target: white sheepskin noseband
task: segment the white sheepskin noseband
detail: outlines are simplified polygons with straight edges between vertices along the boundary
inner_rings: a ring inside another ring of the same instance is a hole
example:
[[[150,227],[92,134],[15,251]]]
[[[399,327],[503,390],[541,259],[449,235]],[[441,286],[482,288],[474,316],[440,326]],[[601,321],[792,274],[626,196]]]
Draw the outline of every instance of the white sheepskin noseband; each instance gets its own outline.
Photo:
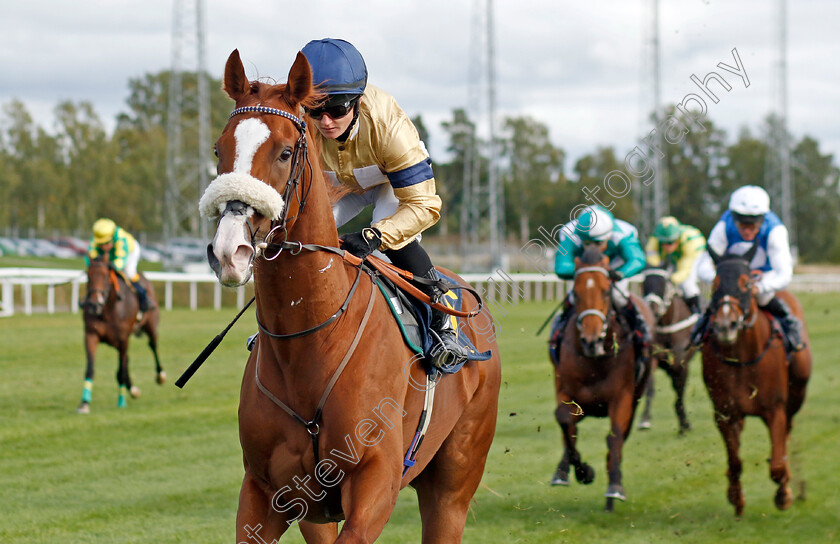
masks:
[[[215,219],[223,213],[228,202],[235,200],[241,201],[255,209],[258,213],[271,220],[276,220],[280,218],[284,207],[284,201],[280,194],[273,188],[248,174],[236,172],[219,175],[207,188],[199,203],[199,209],[201,216],[210,219]]]

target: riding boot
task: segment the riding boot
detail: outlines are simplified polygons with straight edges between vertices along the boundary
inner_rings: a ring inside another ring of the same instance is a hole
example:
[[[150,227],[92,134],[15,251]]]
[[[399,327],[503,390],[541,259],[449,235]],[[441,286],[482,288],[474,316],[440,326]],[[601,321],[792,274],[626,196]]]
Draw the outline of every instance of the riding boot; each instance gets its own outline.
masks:
[[[781,325],[788,342],[791,351],[795,352],[800,351],[805,347],[801,334],[801,321],[792,313],[790,308],[785,301],[776,296],[766,305],[761,307],[778,320]]]
[[[700,314],[702,311],[700,305],[700,295],[696,295],[691,297],[686,298],[685,301],[688,306],[690,310],[693,314]]]
[[[569,319],[575,308],[568,297],[564,302],[563,309],[560,315],[554,320],[549,338],[549,353],[552,361],[559,361],[560,347],[563,341],[565,329]]]
[[[652,337],[647,323],[636,305],[629,301],[628,303],[622,310],[625,318],[633,331],[633,343],[636,356],[634,361],[635,375],[637,382],[642,375],[644,370],[644,364],[649,358],[650,346],[652,341]]]
[[[135,281],[132,281],[132,285],[138,297],[139,309],[140,313],[148,311],[148,296],[146,288],[143,286],[139,280]]]
[[[464,361],[467,357],[468,353],[465,347],[458,343],[456,334],[453,328],[451,316],[431,306],[431,319],[430,328],[437,341],[429,351],[428,355],[435,367],[442,369],[456,365]],[[436,285],[421,285],[420,287],[430,298],[433,303],[440,302],[445,292]],[[436,270],[432,268],[421,277],[437,281],[439,278]]]

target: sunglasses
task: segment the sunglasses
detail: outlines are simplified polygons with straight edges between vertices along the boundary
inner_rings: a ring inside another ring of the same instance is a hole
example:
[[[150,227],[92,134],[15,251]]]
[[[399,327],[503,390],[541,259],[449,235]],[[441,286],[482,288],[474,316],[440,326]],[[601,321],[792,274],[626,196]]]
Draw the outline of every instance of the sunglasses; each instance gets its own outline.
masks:
[[[312,119],[319,120],[326,114],[333,119],[338,119],[347,115],[353,108],[357,101],[356,99],[342,104],[317,108],[313,109],[305,108],[306,112]]]

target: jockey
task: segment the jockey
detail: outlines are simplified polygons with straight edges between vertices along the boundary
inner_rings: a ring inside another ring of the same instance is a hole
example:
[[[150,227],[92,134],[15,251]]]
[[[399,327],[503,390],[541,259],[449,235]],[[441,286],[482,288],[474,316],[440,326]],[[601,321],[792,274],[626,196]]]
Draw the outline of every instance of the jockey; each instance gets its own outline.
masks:
[[[669,216],[661,218],[647,244],[646,249],[647,265],[653,267],[661,266],[671,272],[670,280],[679,288],[690,310],[696,314],[700,314],[700,291],[697,279],[697,271],[698,259],[706,247],[706,240],[700,231],[693,226],[682,224],[674,217]]]
[[[413,124],[391,95],[367,83],[368,72],[362,56],[351,43],[339,39],[311,40],[302,50],[310,64],[316,89],[327,96],[321,106],[305,111],[317,129],[324,170],[333,184],[350,190],[333,207],[334,218],[339,228],[355,217],[366,207],[373,205],[372,225],[359,232],[342,235],[343,248],[357,256],[364,258],[380,249],[395,266],[409,271],[416,277],[430,281],[417,285],[437,303],[444,293],[434,282],[440,279],[427,253],[420,244],[421,233],[437,222],[440,216],[441,200],[437,193],[429,155]],[[432,307],[431,327],[436,335],[437,344],[428,353],[436,366],[444,366],[466,359],[467,351],[457,341],[450,316]]]
[[[584,245],[599,244],[603,254],[610,259],[609,277],[613,280],[612,299],[613,303],[622,313],[634,332],[634,343],[638,361],[643,357],[644,347],[650,343],[651,337],[647,324],[628,294],[629,278],[637,274],[645,268],[645,256],[634,226],[613,216],[610,212],[597,204],[589,207],[574,220],[561,228],[555,260],[555,272],[560,279],[567,280],[574,279],[575,267],[574,259],[584,253]],[[566,298],[563,311],[553,325],[549,343],[551,350],[559,349],[567,321],[573,312],[574,300],[574,293],[572,290]]]
[[[784,301],[776,296],[776,292],[786,288],[792,279],[793,261],[790,250],[788,230],[770,209],[769,195],[762,187],[747,185],[735,190],[731,195],[728,209],[713,228],[708,239],[708,247],[720,256],[726,253],[745,254],[755,242],[759,246],[750,265],[759,278],[755,284],[758,290],[757,301],[759,306],[778,319],[793,350],[798,351],[804,348],[801,336],[801,323]],[[712,283],[716,274],[715,263],[706,251],[701,257],[698,267],[698,276],[703,282]],[[692,342],[699,345],[707,327],[710,317],[708,309],[695,326],[692,337]]]
[[[137,270],[137,266],[140,258],[141,248],[132,235],[117,225],[111,219],[100,218],[93,225],[93,235],[90,240],[89,248],[85,258],[86,267],[90,265],[90,260],[95,259],[107,253],[111,266],[117,271],[123,274],[131,283],[137,294],[140,312],[148,311],[148,299],[146,289],[140,282],[140,277]]]

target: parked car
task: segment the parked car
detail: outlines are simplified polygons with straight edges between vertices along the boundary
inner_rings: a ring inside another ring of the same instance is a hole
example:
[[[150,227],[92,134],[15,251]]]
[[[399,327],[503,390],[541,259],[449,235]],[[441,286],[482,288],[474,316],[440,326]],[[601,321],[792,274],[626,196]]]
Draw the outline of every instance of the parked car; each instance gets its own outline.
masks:
[[[183,269],[185,264],[192,263],[206,262],[206,243],[199,239],[182,237],[170,239],[165,247],[165,251],[163,255],[163,263],[165,268],[179,268]]]
[[[0,237],[0,251],[2,251],[2,254],[7,256],[14,255],[18,255],[20,250],[17,240],[11,238],[5,237]]]
[[[27,248],[27,254],[34,256],[41,257],[75,258],[77,256],[76,252],[68,248],[58,246],[44,239],[33,238],[24,240]]]
[[[63,236],[49,240],[55,245],[72,250],[77,256],[82,256],[86,254],[88,249],[89,243],[88,241],[73,237],[67,236]]]

